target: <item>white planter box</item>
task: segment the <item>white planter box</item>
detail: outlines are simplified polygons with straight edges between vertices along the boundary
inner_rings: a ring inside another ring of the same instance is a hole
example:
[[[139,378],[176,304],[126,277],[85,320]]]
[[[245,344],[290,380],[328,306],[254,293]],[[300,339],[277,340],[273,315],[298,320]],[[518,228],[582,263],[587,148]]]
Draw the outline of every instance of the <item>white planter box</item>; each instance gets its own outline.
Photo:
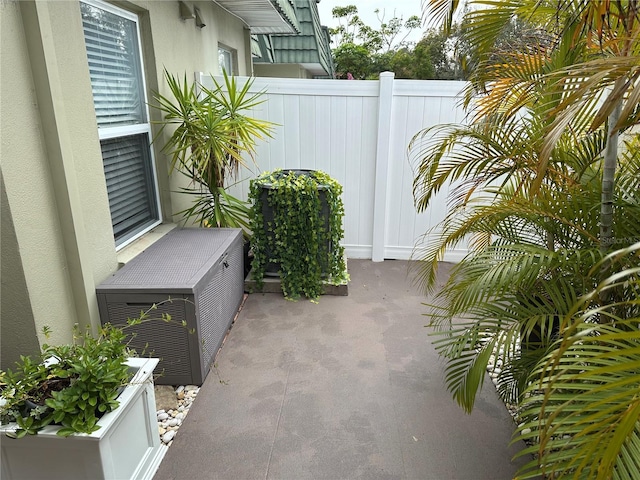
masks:
[[[83,480],[90,479],[103,480],[152,479],[167,449],[159,439],[152,374],[159,359],[132,358],[126,363],[138,371],[118,399],[120,406],[102,417],[98,423],[102,428],[91,434],[75,434],[66,438],[55,435],[60,427],[48,425],[36,435],[29,435],[20,439],[12,439],[5,436],[4,432],[14,430],[16,426],[8,425],[0,427],[1,467],[1,479],[6,480],[38,479]]]

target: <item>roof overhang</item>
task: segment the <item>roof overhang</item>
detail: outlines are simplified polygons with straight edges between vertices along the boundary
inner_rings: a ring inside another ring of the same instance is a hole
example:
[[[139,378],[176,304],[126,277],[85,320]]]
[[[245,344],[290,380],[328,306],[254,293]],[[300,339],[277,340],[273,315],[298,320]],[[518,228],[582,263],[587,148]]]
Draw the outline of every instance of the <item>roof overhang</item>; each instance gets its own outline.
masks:
[[[326,76],[330,74],[328,73],[322,65],[323,64],[317,63],[301,63],[300,65],[312,74],[312,75],[317,76]]]
[[[288,0],[212,0],[217,4],[235,16],[241,19],[250,30],[252,34],[294,34],[299,33],[299,26],[294,10]]]

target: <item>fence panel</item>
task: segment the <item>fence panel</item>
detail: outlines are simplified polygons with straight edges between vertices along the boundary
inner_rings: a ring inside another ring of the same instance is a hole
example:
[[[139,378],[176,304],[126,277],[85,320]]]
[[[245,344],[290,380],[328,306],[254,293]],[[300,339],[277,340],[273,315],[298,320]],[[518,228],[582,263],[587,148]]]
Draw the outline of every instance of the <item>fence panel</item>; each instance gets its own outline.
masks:
[[[390,153],[393,167],[389,175],[388,202],[389,213],[385,237],[385,258],[405,259],[410,257],[416,244],[425,233],[444,219],[447,211],[446,197],[449,192],[448,188],[444,188],[432,201],[429,209],[425,212],[417,213],[413,203],[412,184],[415,174],[415,166],[409,161],[407,149],[412,138],[423,129],[441,124],[460,123],[464,118],[464,113],[460,105],[459,95],[466,83],[454,81],[431,81],[395,80],[394,91]],[[466,253],[466,247],[462,246],[460,251],[448,252],[447,259],[456,260]]]
[[[355,81],[255,78],[251,91],[265,91],[264,102],[252,110],[251,115],[277,124],[270,139],[258,143],[254,166],[242,170],[238,183],[231,188],[231,193],[246,200],[248,194],[248,180],[261,172],[278,168],[323,170],[340,182],[344,188],[343,200],[345,205],[345,248],[350,258],[409,259],[418,239],[446,213],[445,191],[437,197],[429,211],[418,214],[413,204],[412,185],[414,171],[408,160],[407,147],[412,137],[423,128],[437,124],[459,122],[464,118],[457,96],[464,86],[464,82],[394,80],[391,73],[384,80],[390,84],[390,126],[387,131],[379,131],[380,105],[389,105],[389,99],[380,98],[381,81]],[[464,245],[460,251],[449,252],[446,259],[455,260],[465,253]],[[210,76],[200,74],[200,82],[209,88],[214,84]]]

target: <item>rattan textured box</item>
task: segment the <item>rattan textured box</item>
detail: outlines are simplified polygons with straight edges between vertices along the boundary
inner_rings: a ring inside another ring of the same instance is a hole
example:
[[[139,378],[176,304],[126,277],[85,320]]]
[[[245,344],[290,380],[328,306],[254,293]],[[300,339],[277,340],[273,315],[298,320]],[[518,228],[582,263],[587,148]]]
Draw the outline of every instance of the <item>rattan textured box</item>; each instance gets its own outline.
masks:
[[[131,343],[132,347],[161,359],[156,372],[162,372],[156,383],[173,385],[202,384],[241,303],[244,287],[242,233],[240,229],[196,228],[174,229],[155,243],[98,286],[96,291],[102,323],[125,324],[128,318],[134,318],[154,304],[160,304],[151,316],[158,317],[164,312],[172,316],[170,323],[155,320],[128,328],[127,332],[136,334]],[[169,298],[176,300],[170,302],[163,302]]]

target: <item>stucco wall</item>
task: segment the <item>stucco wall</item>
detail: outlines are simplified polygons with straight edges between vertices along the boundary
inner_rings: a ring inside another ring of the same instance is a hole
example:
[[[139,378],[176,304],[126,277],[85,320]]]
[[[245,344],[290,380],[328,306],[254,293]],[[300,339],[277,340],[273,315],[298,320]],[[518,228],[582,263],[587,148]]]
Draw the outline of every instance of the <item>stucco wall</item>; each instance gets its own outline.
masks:
[[[20,256],[3,266],[2,277],[24,277],[23,285],[17,281],[15,297],[25,302],[2,302],[2,316],[24,324],[2,334],[2,346],[16,344],[22,335],[26,339],[25,350],[34,347],[34,332],[45,325],[52,327],[54,334],[49,343],[70,341],[72,325],[77,322],[98,326],[99,320],[94,287],[117,270],[117,254],[114,243],[82,28],[79,3],[74,0],[43,2],[0,1],[1,29],[1,92],[0,125],[2,138],[1,165],[8,207],[3,209],[2,228],[15,233],[14,249],[3,249],[3,254]],[[218,73],[217,39],[238,50],[239,74],[247,74],[248,37],[241,22],[210,2],[197,2],[207,27],[199,29],[192,20],[180,20],[178,1],[112,2],[140,15],[143,53],[149,98],[154,90],[165,93],[163,68],[191,79],[200,71]],[[159,153],[162,142],[159,138],[154,147],[164,218],[170,222],[172,213],[189,204],[170,191],[177,189],[178,182],[167,178],[167,159]],[[152,111],[152,119],[158,119],[157,113]]]
[[[14,276],[19,283],[13,283],[14,290],[2,290],[2,321],[15,323],[9,331],[3,328],[2,350],[13,349],[12,344],[21,342],[22,335],[31,336],[34,329],[39,332],[44,325],[55,327],[53,341],[67,340],[72,325],[77,320],[52,178],[44,140],[42,126],[22,21],[19,2],[1,2],[0,47],[0,89],[1,165],[8,205],[3,209],[2,229],[4,234],[13,228],[19,247],[3,250],[3,254],[19,254],[21,258],[9,260],[3,258],[2,278],[4,283]]]
[[[254,66],[254,72],[255,76],[262,77],[296,78],[313,78],[313,76],[305,69],[298,64],[268,64],[256,63]]]
[[[2,302],[0,306],[0,338],[5,339],[11,338],[12,342],[3,342],[0,351],[0,369],[12,368],[15,362],[19,360],[20,355],[34,354],[40,351],[29,297],[17,240],[2,176],[0,174],[0,270]]]
[[[135,3],[137,8],[141,8],[148,12],[148,23],[143,32],[143,41],[147,46],[152,43],[153,51],[145,47],[146,54],[148,82],[151,86],[150,97],[155,90],[164,95],[169,95],[163,75],[164,69],[183,80],[185,73],[189,82],[194,81],[196,72],[219,74],[220,70],[218,63],[218,46],[219,42],[237,51],[239,75],[248,75],[245,58],[251,54],[245,47],[247,40],[242,22],[219,7],[212,2],[186,2],[191,6],[197,6],[206,25],[203,29],[196,27],[194,19],[182,20],[179,16],[178,2],[164,2],[148,1]],[[175,172],[170,178],[170,183],[164,185],[165,205],[171,205],[164,211],[166,218],[181,222],[181,217],[173,215],[191,206],[192,197],[177,192],[187,184],[186,177]],[[166,137],[160,137],[156,142],[156,156],[161,157],[160,149]],[[166,159],[160,167],[160,176],[166,178],[168,173]],[[152,109],[151,114],[156,121],[160,119],[157,112]],[[170,202],[165,202],[168,194]]]

